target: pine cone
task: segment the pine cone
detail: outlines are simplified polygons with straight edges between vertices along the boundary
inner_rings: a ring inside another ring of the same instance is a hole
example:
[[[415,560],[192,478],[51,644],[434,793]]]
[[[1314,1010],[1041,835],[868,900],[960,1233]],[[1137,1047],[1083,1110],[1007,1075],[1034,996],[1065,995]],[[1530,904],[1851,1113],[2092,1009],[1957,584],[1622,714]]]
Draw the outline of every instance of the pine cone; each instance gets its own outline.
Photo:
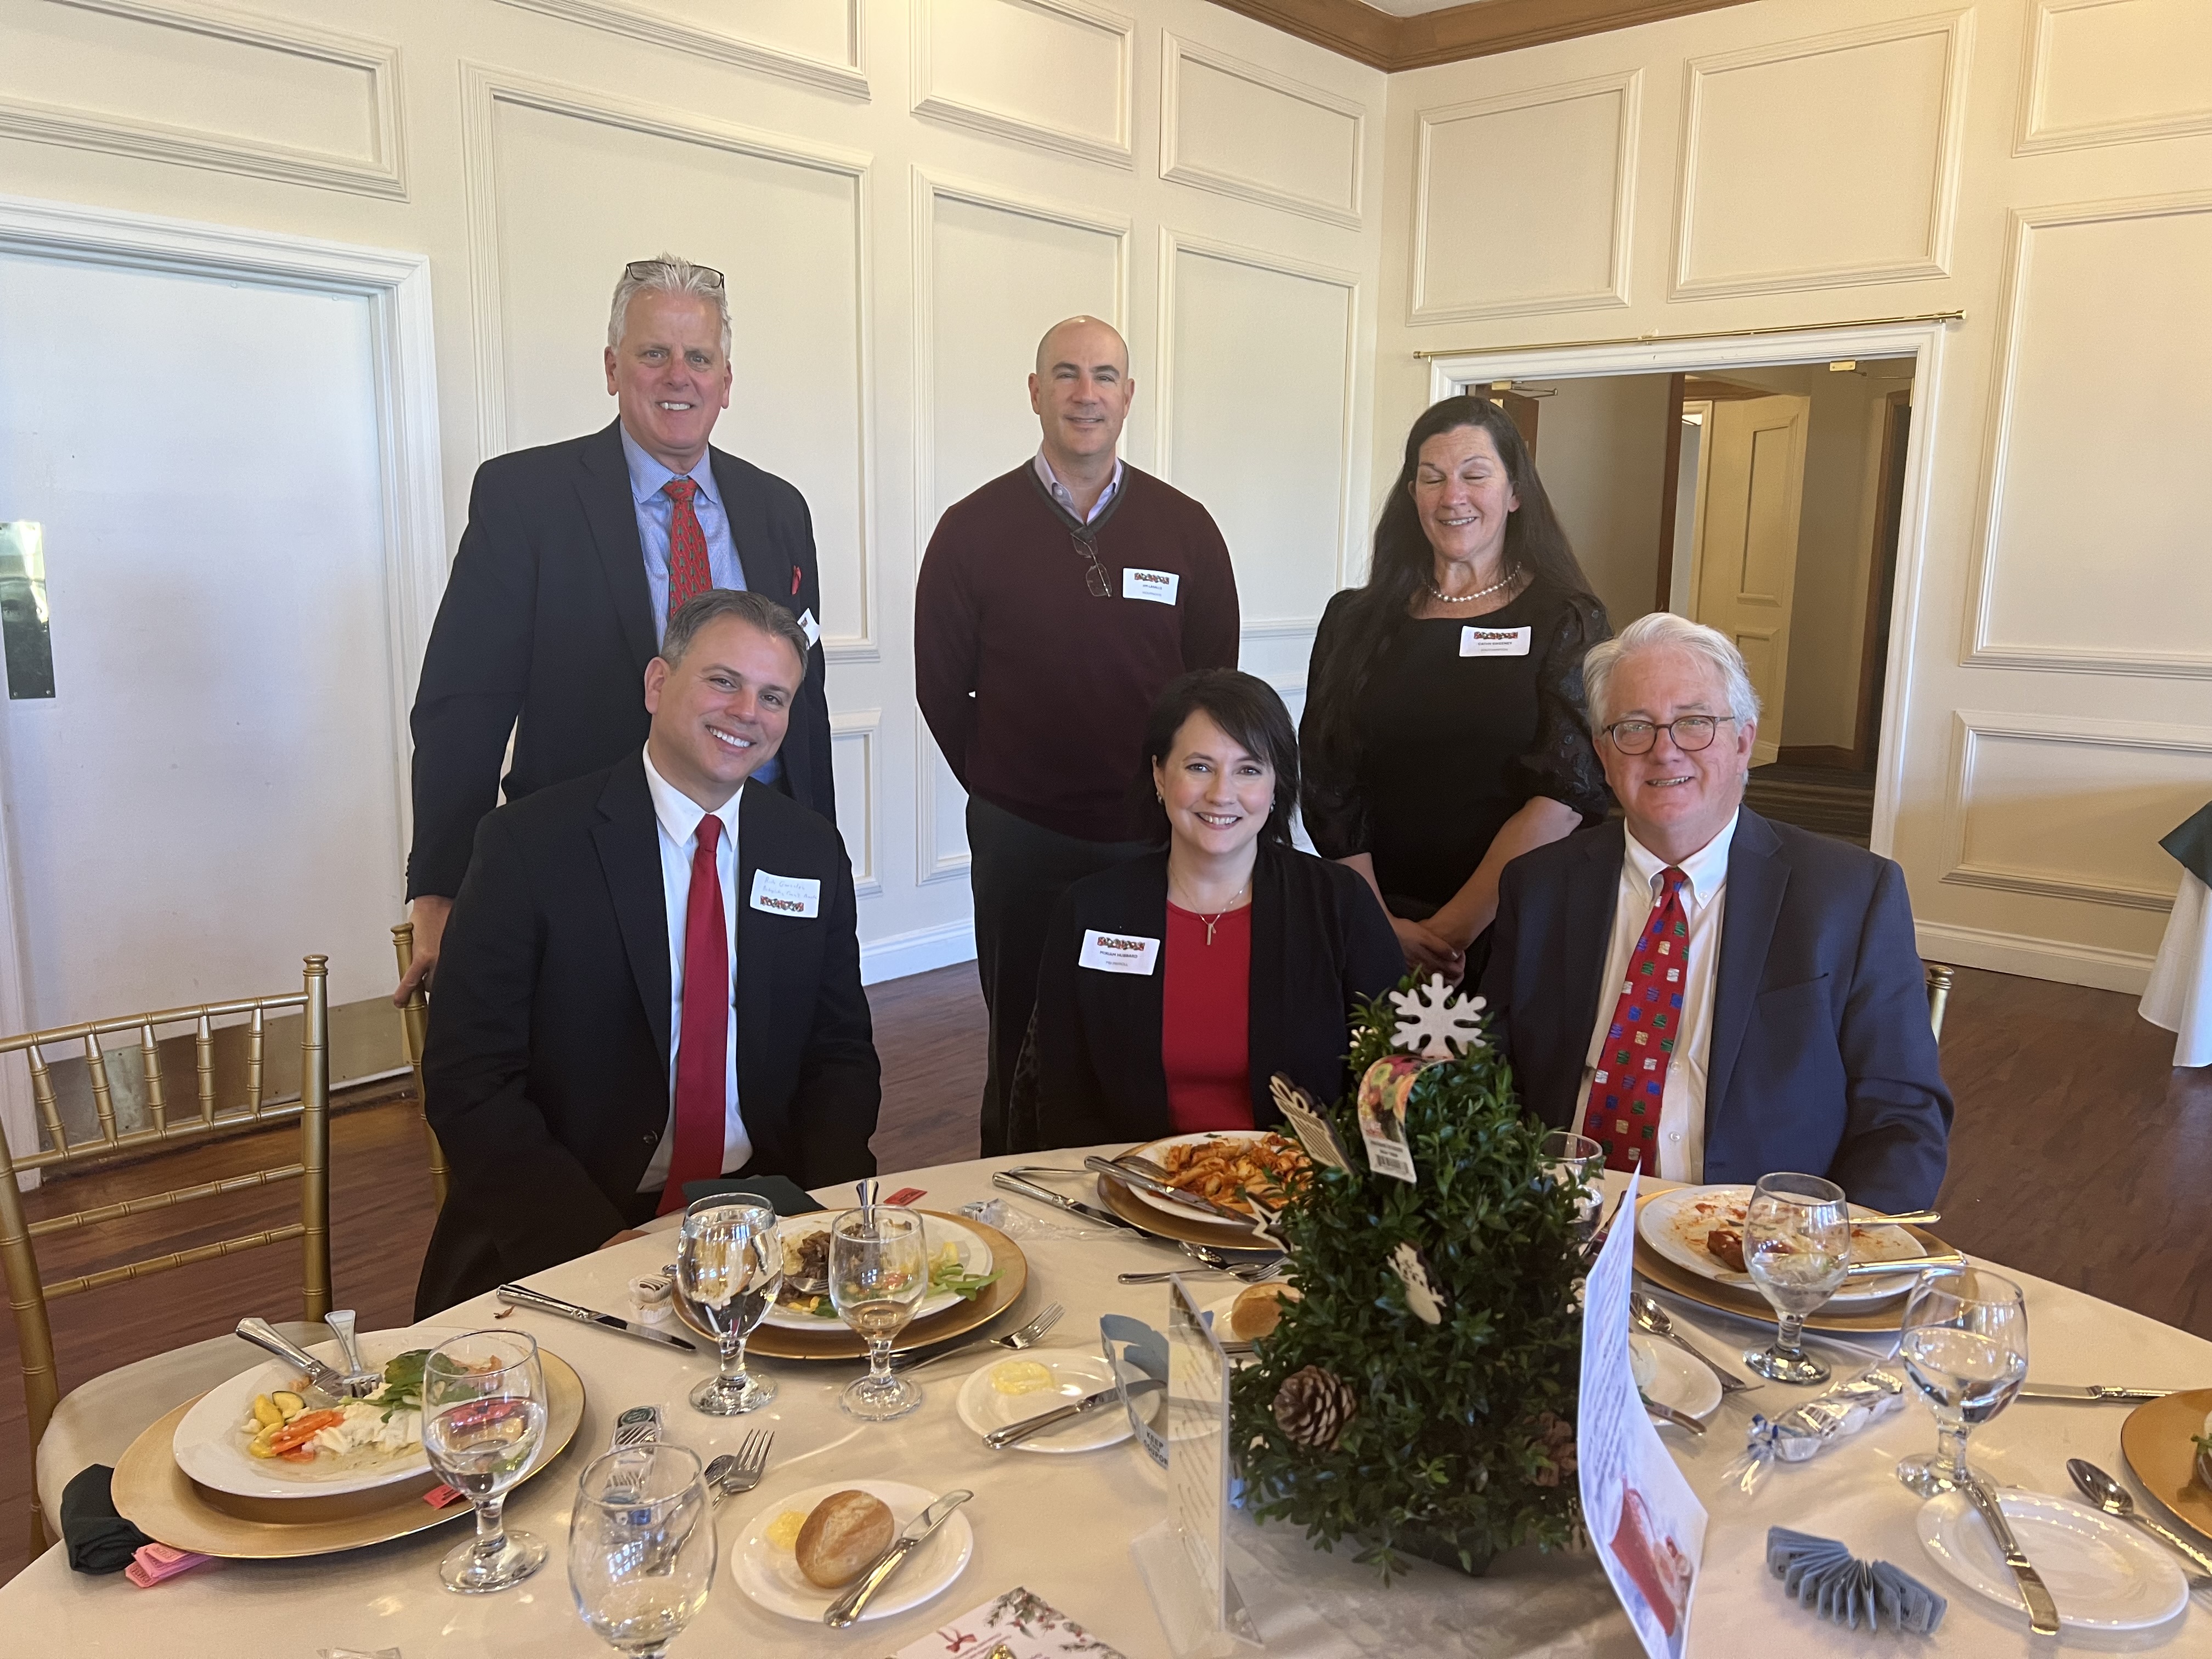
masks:
[[[1285,1378],[1273,1400],[1273,1413],[1285,1435],[1299,1446],[1326,1451],[1334,1449],[1344,1428],[1357,1413],[1358,1400],[1351,1387],[1332,1373],[1310,1364]]]

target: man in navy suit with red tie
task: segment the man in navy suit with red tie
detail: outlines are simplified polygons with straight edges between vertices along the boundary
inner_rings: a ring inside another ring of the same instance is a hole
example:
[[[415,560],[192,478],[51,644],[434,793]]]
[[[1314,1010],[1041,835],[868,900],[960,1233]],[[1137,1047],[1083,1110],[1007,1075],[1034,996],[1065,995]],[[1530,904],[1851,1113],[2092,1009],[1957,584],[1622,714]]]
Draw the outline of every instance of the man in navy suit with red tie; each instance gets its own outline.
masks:
[[[418,1317],[595,1249],[656,1214],[681,1208],[685,1181],[775,1173],[813,1188],[871,1175],[880,1074],[861,982],[850,862],[834,825],[758,780],[786,732],[811,643],[789,611],[759,594],[715,588],[680,606],[643,678],[651,729],[641,749],[606,769],[538,791],[485,817],[452,915],[424,1060],[425,1110],[451,1164],[451,1184],[418,1283]]]

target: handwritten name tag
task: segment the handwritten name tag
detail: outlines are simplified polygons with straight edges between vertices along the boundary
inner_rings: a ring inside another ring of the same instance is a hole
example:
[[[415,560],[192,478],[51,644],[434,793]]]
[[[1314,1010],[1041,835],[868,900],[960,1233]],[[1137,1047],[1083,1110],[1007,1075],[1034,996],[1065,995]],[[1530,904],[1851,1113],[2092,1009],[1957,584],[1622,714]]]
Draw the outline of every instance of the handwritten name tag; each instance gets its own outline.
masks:
[[[1159,948],[1159,939],[1091,930],[1085,934],[1078,965],[1106,972],[1148,975],[1153,971]]]
[[[777,876],[760,868],[756,870],[750,898],[750,908],[769,913],[811,919],[818,915],[820,881],[817,878]]]
[[[1459,654],[1463,658],[1481,657],[1519,657],[1529,654],[1532,629],[1527,626],[1505,629],[1486,629],[1470,625],[1463,627]]]
[[[1122,598],[1149,600],[1171,605],[1176,603],[1180,576],[1176,573],[1124,568]]]

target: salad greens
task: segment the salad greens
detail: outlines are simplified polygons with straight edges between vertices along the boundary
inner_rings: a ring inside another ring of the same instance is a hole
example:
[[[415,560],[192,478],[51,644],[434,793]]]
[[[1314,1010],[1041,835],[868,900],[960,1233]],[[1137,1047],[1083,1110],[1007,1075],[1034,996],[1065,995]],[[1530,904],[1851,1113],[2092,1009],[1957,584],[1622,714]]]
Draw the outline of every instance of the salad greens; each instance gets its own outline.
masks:
[[[412,1350],[397,1356],[386,1363],[383,1369],[384,1382],[372,1402],[382,1407],[384,1420],[388,1422],[398,1411],[421,1408],[424,1369],[431,1350]]]

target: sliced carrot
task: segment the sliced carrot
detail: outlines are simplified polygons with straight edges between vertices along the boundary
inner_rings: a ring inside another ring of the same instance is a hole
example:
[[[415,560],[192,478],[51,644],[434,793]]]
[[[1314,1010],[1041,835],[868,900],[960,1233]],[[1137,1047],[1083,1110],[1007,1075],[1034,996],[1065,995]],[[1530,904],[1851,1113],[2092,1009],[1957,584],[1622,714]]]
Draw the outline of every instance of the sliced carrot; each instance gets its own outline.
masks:
[[[343,1420],[343,1412],[335,1410],[325,1410],[301,1413],[269,1437],[269,1443],[278,1453],[286,1453],[302,1444],[322,1429],[337,1425]]]
[[[313,1447],[302,1445],[277,1454],[283,1460],[303,1462],[313,1461],[317,1455]]]

